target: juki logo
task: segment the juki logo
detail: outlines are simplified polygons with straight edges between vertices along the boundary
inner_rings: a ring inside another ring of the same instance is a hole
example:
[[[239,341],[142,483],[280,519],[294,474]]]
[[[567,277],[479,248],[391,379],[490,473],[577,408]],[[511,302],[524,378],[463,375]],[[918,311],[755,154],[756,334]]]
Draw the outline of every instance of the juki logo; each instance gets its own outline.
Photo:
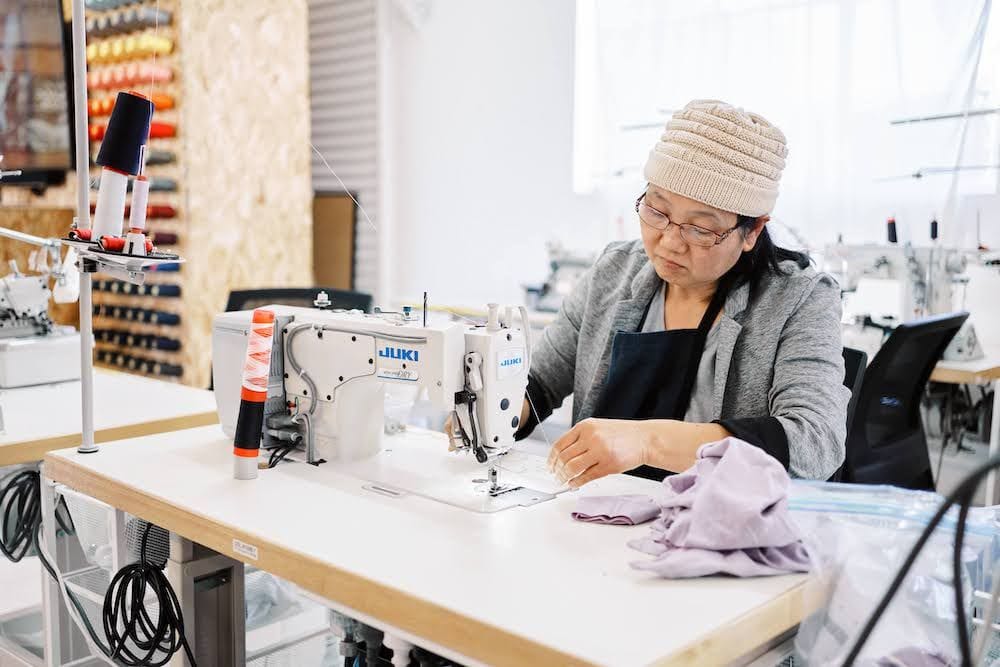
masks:
[[[514,358],[504,359],[500,364],[500,368],[507,367],[516,366],[521,364],[523,360],[519,357]]]
[[[399,360],[417,362],[419,361],[419,355],[418,351],[409,349],[397,348],[386,346],[383,350],[379,350],[378,354],[380,358],[396,359]]]

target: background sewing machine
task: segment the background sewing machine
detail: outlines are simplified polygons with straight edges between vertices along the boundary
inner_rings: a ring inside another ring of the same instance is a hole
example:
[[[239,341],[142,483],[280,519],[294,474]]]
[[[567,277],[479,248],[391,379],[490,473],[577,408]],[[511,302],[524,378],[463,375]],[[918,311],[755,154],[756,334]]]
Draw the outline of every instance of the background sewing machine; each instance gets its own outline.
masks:
[[[964,309],[966,291],[969,281],[966,273],[972,251],[939,246],[915,247],[910,244],[868,244],[854,245],[838,243],[827,246],[824,251],[824,269],[837,279],[844,293],[843,306],[844,341],[846,345],[868,351],[870,358],[880,346],[883,335],[902,322]],[[972,323],[967,324],[945,352],[945,358],[955,360],[972,359],[982,355]]]
[[[66,303],[78,299],[79,279],[73,264],[73,255],[68,253],[65,262],[60,256],[60,242],[55,239],[46,239],[0,227],[0,236],[37,245],[39,249],[32,254],[29,268],[38,273],[30,275],[21,273],[14,261],[10,263],[10,273],[0,279],[0,389],[80,379],[79,351],[80,347],[79,333],[72,327],[55,324],[49,316],[49,300],[54,296],[57,302]],[[50,288],[50,280],[54,281],[54,292]]]
[[[960,249],[940,247],[915,247],[909,244],[870,244],[852,245],[839,243],[826,246],[824,252],[825,270],[836,277],[842,289],[848,296],[845,300],[845,317],[869,315],[877,323],[892,325],[929,315],[952,312],[961,298],[961,288],[968,282],[963,279],[968,263],[968,252]]]
[[[547,244],[549,259],[550,273],[542,285],[534,286],[524,285],[526,303],[530,309],[542,312],[558,312],[563,299],[569,294],[580,277],[596,262],[596,254],[574,253],[564,248],[561,243],[553,241]]]
[[[520,328],[513,326],[515,308],[490,305],[486,325],[450,323],[428,324],[410,311],[366,313],[269,305],[276,317],[265,417],[264,450],[302,448],[306,462],[321,462],[373,483],[377,491],[398,495],[413,493],[477,511],[486,512],[548,500],[553,494],[526,487],[553,483],[542,474],[544,459],[512,452],[531,356],[525,308],[516,309],[522,319]],[[241,374],[252,316],[251,310],[219,314],[213,324],[213,376],[221,426],[228,436],[234,436],[240,401]],[[391,435],[384,432],[385,386],[396,384],[415,386],[439,411],[452,412],[455,431],[450,442],[440,433],[407,429]]]

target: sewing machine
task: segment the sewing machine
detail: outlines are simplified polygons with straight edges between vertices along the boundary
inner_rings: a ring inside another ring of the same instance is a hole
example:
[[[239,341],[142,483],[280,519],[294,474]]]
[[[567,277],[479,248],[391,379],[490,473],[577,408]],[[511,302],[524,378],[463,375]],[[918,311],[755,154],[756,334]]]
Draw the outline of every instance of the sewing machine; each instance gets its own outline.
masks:
[[[969,252],[958,249],[938,246],[916,247],[909,244],[873,244],[851,245],[840,243],[825,247],[825,270],[836,277],[842,289],[851,295],[844,304],[846,317],[869,315],[877,322],[894,326],[902,322],[930,315],[952,312],[956,309],[956,287],[964,283],[962,277],[966,270]]]
[[[41,238],[7,229],[0,228],[0,236],[23,241],[42,247],[32,255],[31,268],[40,273],[30,275],[22,274],[14,261],[10,262],[11,273],[0,279],[0,389],[80,379],[79,353],[80,345],[79,334],[74,328],[53,323],[48,313],[48,305],[53,293],[49,286],[50,277],[55,279],[57,302],[76,301],[76,292],[72,283],[76,275],[63,268],[73,261],[63,262],[60,258],[60,246],[58,240]]]
[[[596,256],[592,254],[587,255],[570,252],[557,242],[551,242],[546,245],[549,257],[550,274],[541,286],[524,286],[526,303],[534,310],[545,312],[558,312],[564,299],[583,275],[596,262]]]
[[[530,342],[525,309],[489,305],[487,324],[475,326],[457,323],[427,324],[405,307],[402,311],[369,313],[276,305],[264,307],[276,314],[262,445],[264,450],[301,443],[308,463],[326,462],[380,484],[487,511],[549,499],[551,495],[500,482],[501,459],[509,453],[518,427],[530,360]],[[216,315],[213,326],[213,376],[220,422],[226,435],[234,436],[240,403],[241,376],[252,315],[251,310]],[[385,387],[393,384],[415,386],[439,411],[452,413],[451,453],[441,437],[413,434],[388,435],[383,430]],[[462,489],[443,490],[448,469],[461,477],[474,470],[474,485],[501,504],[466,498]],[[419,448],[423,459],[406,459]],[[514,311],[520,315],[520,327],[514,327]],[[324,306],[321,293],[316,305]]]

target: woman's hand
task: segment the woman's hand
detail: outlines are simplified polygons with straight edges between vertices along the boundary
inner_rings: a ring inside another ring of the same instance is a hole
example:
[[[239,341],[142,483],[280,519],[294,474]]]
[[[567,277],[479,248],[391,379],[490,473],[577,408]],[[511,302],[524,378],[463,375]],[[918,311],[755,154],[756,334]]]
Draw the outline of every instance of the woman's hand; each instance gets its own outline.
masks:
[[[625,472],[648,462],[650,451],[654,445],[656,424],[663,421],[653,421],[598,419],[591,418],[580,422],[553,444],[548,459],[549,469],[562,481],[575,488],[606,475]]]
[[[732,434],[716,423],[691,423],[674,420],[620,420],[591,418],[580,422],[553,444],[548,459],[549,469],[561,480],[574,489],[606,475],[625,472],[641,465],[649,465],[666,471],[683,471],[694,463],[697,450],[701,445],[723,439]]]

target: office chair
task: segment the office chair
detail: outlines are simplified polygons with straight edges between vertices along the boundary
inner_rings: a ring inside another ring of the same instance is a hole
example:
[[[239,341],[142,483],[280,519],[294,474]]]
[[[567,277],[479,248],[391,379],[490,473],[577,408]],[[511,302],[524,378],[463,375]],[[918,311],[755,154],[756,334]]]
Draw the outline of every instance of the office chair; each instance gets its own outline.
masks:
[[[869,484],[890,484],[906,488],[934,490],[934,482],[920,410],[921,398],[931,373],[946,347],[968,317],[968,312],[959,312],[902,324],[894,330],[866,370],[856,402],[848,435],[842,481]]]
[[[848,433],[851,428],[860,388],[863,380],[867,364],[867,354],[860,350],[844,347],[842,353],[845,365],[845,375],[843,383],[852,393],[847,408],[846,426]],[[842,464],[837,470],[827,481],[832,482],[843,482],[845,464]]]
[[[863,351],[846,347],[842,349],[845,365],[845,372],[844,385],[851,391],[851,397],[847,409],[847,431],[850,432],[856,407],[867,365],[868,355]]]
[[[313,302],[320,291],[325,291],[330,298],[331,308],[342,309],[357,309],[370,313],[372,306],[372,297],[368,294],[331,288],[313,287],[311,288],[269,288],[238,290],[231,291],[225,309],[227,311],[249,310],[269,304],[276,304],[294,306],[313,307]]]
[[[331,288],[313,287],[311,288],[269,288],[238,290],[231,291],[225,308],[226,312],[253,309],[270,304],[276,304],[292,306],[313,307],[316,297],[320,291],[325,291],[331,302],[331,308],[340,309],[356,309],[371,313],[372,305],[372,297],[368,294]],[[210,374],[209,390],[214,390],[214,380]]]

